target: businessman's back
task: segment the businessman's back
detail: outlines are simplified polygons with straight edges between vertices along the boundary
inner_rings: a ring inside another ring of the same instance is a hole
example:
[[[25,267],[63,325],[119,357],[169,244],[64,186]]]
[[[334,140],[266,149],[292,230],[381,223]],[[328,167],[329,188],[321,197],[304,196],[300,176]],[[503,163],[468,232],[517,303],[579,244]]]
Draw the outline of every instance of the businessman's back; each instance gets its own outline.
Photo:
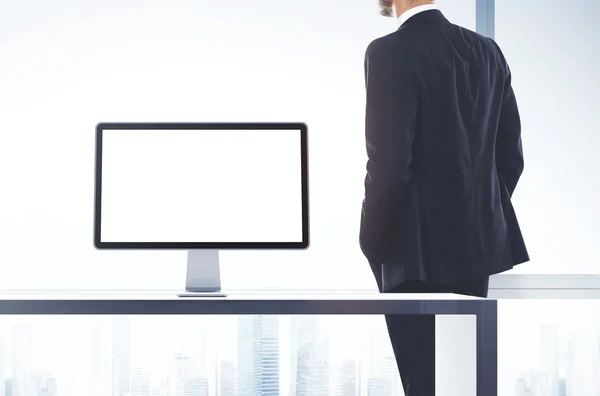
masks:
[[[458,282],[480,279],[509,269],[529,259],[510,199],[523,170],[520,122],[509,69],[500,49],[493,40],[452,24],[438,10],[429,10],[410,17],[396,32],[376,40],[369,46],[365,59],[367,95],[366,130],[368,161],[361,225],[360,243],[382,291],[389,291],[406,281],[420,281],[437,285],[450,285]]]

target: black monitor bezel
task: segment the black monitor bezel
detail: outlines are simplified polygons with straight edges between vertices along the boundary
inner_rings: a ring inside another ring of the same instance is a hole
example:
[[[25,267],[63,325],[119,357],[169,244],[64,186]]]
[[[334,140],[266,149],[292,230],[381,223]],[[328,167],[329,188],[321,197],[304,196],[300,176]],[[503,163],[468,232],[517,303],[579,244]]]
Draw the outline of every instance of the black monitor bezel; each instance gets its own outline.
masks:
[[[204,249],[305,249],[310,245],[309,236],[308,149],[307,132],[308,128],[305,123],[173,123],[128,123],[102,122],[96,125],[95,165],[94,244],[96,249],[183,249],[187,250]],[[102,139],[104,130],[137,130],[163,130],[167,129],[180,130],[200,129],[213,130],[299,130],[301,134],[301,166],[302,200],[302,242],[297,242],[149,242],[101,242],[101,214],[102,204],[101,200],[102,176]]]

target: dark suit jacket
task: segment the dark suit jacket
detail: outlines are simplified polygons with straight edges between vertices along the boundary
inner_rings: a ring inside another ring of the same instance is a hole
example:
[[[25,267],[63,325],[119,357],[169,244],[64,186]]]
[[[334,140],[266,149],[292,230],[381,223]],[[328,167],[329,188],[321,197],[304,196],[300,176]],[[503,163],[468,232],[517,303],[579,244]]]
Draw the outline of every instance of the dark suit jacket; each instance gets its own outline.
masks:
[[[360,230],[360,245],[371,266],[381,291],[387,291],[407,280],[419,280],[434,284],[447,284],[478,279],[507,270],[529,259],[512,203],[511,198],[524,167],[521,139],[520,119],[508,65],[500,49],[493,40],[451,23],[436,9],[414,15],[395,32],[372,42],[365,53],[365,68],[367,99],[366,112],[367,172]]]

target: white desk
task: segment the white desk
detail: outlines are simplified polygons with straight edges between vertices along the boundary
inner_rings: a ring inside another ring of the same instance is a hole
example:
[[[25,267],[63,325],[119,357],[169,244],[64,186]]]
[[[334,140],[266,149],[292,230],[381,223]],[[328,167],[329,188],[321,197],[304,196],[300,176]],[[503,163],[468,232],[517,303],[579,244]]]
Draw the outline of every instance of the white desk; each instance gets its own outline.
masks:
[[[462,325],[445,320],[441,315],[475,315],[475,340],[474,366],[476,364],[476,393],[463,391],[462,396],[497,396],[497,301],[493,300],[446,294],[392,294],[358,293],[289,292],[283,291],[255,292],[247,291],[239,292],[231,291],[228,297],[215,297],[185,298],[177,297],[177,291],[0,291],[0,315],[372,315],[387,314],[440,315],[440,320],[436,316],[436,327],[444,322],[444,332],[436,331],[436,357],[440,349],[447,366],[455,358],[454,370],[464,364],[464,354],[459,350],[452,352],[452,348],[464,347],[452,334],[462,335],[466,328]],[[449,390],[453,372],[447,372],[440,381],[449,383],[440,387],[436,379],[437,394],[450,396],[458,393]],[[445,346],[438,348],[437,341],[444,342]]]

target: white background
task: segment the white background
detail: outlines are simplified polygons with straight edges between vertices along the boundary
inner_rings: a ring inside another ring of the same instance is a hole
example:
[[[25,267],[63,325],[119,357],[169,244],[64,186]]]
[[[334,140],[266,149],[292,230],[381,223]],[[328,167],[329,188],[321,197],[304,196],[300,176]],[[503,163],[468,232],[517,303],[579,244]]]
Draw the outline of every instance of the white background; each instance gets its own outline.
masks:
[[[0,184],[0,288],[181,288],[184,280],[185,252],[97,251],[92,246],[94,127],[100,121],[148,122],[301,121],[309,125],[312,248],[295,252],[227,252],[222,254],[223,288],[289,287],[294,288],[376,288],[370,270],[357,245],[365,166],[363,56],[369,41],[396,29],[394,22],[378,16],[376,1],[324,2],[319,0],[291,1],[268,0],[216,2],[212,0],[176,1],[61,0],[49,3],[40,0],[0,1]],[[596,249],[598,213],[597,147],[598,71],[592,68],[598,63],[597,29],[594,19],[600,3],[588,0],[570,2],[567,11],[563,1],[497,1],[496,37],[512,66],[516,93],[522,110],[526,169],[514,199],[533,261],[516,271],[535,273],[599,273],[600,251]],[[453,21],[475,30],[475,1],[438,0],[441,10]]]
[[[473,315],[435,315],[435,372],[436,396],[477,396],[477,341],[476,327],[477,317]]]
[[[101,242],[302,242],[302,193],[301,134],[298,130],[109,130],[103,130],[102,157],[102,195]]]
[[[364,136],[364,53],[370,41],[397,29],[394,21],[379,17],[376,1],[326,2],[319,0],[291,1],[269,0],[246,1],[178,0],[167,2],[140,0],[61,0],[51,3],[37,0],[0,1],[0,87],[0,179],[3,187],[0,196],[0,265],[3,270],[0,288],[183,288],[186,251],[96,251],[93,247],[94,126],[99,122],[305,122],[309,125],[311,247],[304,251],[234,251],[221,253],[223,287],[229,289],[271,287],[296,288],[376,288],[372,274],[357,244],[366,160]],[[446,0],[439,3],[449,17],[475,29],[475,3]]]

